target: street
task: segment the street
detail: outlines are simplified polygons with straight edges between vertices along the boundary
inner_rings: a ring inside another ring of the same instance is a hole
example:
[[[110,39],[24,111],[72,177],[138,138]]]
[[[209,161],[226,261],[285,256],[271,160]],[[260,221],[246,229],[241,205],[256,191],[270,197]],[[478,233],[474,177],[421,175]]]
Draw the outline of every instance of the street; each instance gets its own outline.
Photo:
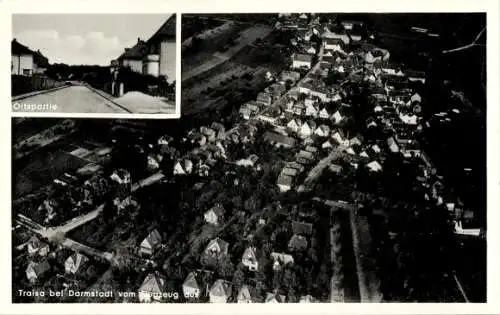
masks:
[[[27,110],[22,109],[28,106],[40,106],[44,104],[50,104],[55,105],[44,111],[45,112],[58,113],[127,113],[127,111],[114,104],[104,97],[104,92],[98,94],[88,87],[79,85],[75,85],[41,93],[12,101],[12,109],[16,112],[26,112]]]

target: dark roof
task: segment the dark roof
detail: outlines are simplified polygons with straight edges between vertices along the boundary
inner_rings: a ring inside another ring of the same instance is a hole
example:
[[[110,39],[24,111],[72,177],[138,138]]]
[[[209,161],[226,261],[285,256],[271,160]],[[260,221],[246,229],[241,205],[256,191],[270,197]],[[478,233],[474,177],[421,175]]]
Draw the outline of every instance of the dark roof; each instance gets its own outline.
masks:
[[[176,14],[172,14],[162,26],[158,29],[156,33],[152,35],[150,39],[146,42],[149,44],[160,41],[164,38],[170,38],[175,39],[176,35]]]
[[[33,55],[33,61],[40,67],[45,67],[49,64],[48,60],[39,50],[35,51],[32,50],[26,46],[20,43],[15,39],[13,39],[11,43],[11,51],[12,55],[30,54]]]
[[[146,44],[144,40],[138,39],[137,43],[131,48],[126,48],[124,53],[118,58],[120,59],[137,59],[142,60],[148,49]]]
[[[293,57],[294,60],[302,61],[306,62],[310,62],[312,61],[312,57],[310,55],[300,54],[294,54]]]
[[[11,52],[13,55],[28,54],[33,54],[33,51],[26,46],[25,46],[21,44],[15,39],[13,39],[11,43]]]

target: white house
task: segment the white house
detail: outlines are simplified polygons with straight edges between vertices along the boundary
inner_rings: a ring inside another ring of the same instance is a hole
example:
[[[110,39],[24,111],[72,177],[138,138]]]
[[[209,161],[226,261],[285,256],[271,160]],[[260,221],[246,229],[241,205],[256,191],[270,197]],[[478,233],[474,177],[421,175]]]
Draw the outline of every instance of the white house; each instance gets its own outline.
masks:
[[[310,137],[313,133],[315,128],[315,126],[314,122],[310,121],[312,122],[307,122],[303,123],[298,132],[300,137],[302,138],[306,138]]]
[[[293,177],[288,175],[281,175],[278,177],[277,184],[281,192],[285,192],[291,189],[293,181]]]
[[[17,39],[14,38],[11,43],[11,75],[19,75],[30,76],[37,73],[44,73],[49,65],[48,59],[42,55],[40,51],[34,51],[18,42]]]
[[[294,53],[292,56],[292,68],[305,68],[310,69],[312,65],[312,59],[311,55]]]
[[[339,124],[343,119],[344,118],[341,113],[337,110],[332,116],[332,120],[333,119],[335,124]]]
[[[339,51],[343,51],[344,43],[341,39],[337,38],[325,38],[323,41],[323,46],[325,50]]]
[[[324,108],[319,111],[318,117],[324,119],[329,119],[331,115],[326,108]]]
[[[221,205],[218,204],[213,207],[207,211],[205,212],[204,217],[206,222],[215,225],[219,225],[223,222],[225,210]]]
[[[379,162],[375,161],[373,161],[369,163],[368,162],[367,166],[370,170],[374,172],[378,172],[382,170],[382,167]]]
[[[328,137],[330,133],[330,129],[327,125],[321,124],[314,132],[314,134],[320,137]]]
[[[139,301],[142,303],[160,302],[162,299],[165,291],[166,285],[166,280],[161,276],[155,273],[149,273],[146,277],[140,287],[138,293]]]
[[[33,255],[37,254],[41,256],[45,256],[49,253],[50,249],[49,245],[41,241],[35,236],[34,236],[30,238],[30,239],[27,246],[28,255],[31,256],[35,256]]]
[[[190,298],[199,298],[201,295],[201,288],[199,283],[197,279],[197,273],[195,272],[190,272],[186,278],[182,286],[184,296]]]
[[[211,288],[209,294],[209,299],[210,303],[227,303],[228,298],[231,296],[232,291],[231,284],[227,281],[221,279],[217,279],[214,283]]]
[[[142,255],[150,256],[154,254],[161,244],[162,240],[161,236],[157,229],[154,229],[144,238],[140,245],[139,253]]]
[[[296,119],[292,119],[289,123],[288,121],[287,128],[288,128],[294,132],[298,132],[302,124],[300,120]]]
[[[242,263],[251,271],[257,271],[259,266],[256,254],[256,248],[251,246],[247,248],[243,254],[242,259]]]
[[[65,264],[65,272],[71,274],[75,274],[81,270],[81,269],[89,260],[87,257],[79,253],[74,253],[66,259]]]

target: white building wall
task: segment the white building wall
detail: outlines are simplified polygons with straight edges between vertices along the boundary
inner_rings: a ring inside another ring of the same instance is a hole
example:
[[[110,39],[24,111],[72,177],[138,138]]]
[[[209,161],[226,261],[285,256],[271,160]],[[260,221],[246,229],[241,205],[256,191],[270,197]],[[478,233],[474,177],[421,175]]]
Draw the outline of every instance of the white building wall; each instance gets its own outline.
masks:
[[[33,69],[34,65],[33,60],[33,56],[31,55],[12,55],[11,59],[12,65],[12,74],[17,75],[25,75],[23,70],[29,70],[29,74],[26,75],[32,75],[33,73]]]

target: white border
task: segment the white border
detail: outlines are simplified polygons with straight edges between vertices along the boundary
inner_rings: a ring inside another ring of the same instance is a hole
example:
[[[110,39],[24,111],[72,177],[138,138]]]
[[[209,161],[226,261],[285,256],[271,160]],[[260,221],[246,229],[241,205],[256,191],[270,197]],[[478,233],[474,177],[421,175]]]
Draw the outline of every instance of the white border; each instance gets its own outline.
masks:
[[[257,12],[487,12],[487,37],[488,77],[487,150],[488,174],[487,178],[488,232],[488,303],[478,304],[411,303],[387,304],[248,304],[243,307],[237,304],[216,305],[196,304],[74,304],[69,305],[59,304],[10,304],[11,297],[10,216],[10,202],[11,188],[10,146],[2,156],[1,174],[10,174],[3,177],[1,196],[3,206],[0,214],[3,227],[2,250],[6,255],[3,261],[1,295],[3,304],[1,308],[2,312],[21,314],[86,314],[90,313],[129,314],[145,313],[158,314],[354,314],[500,314],[500,289],[499,231],[500,213],[498,208],[500,192],[499,161],[500,128],[498,103],[499,71],[498,22],[499,5],[498,0],[415,0],[411,1],[393,0],[376,1],[364,0],[351,1],[313,0],[304,1],[276,0],[272,2],[265,0],[242,1],[220,0],[203,1],[163,0],[5,0],[0,5],[0,33],[6,46],[11,38],[9,12],[36,13],[74,12],[89,13],[124,13],[177,12],[177,18],[180,23],[181,12],[190,13],[217,12],[221,13],[240,12],[246,13]],[[4,84],[0,84],[1,96],[10,102],[9,77],[10,71],[7,60],[11,55],[7,48],[0,51],[0,68]],[[3,112],[1,119],[5,126],[10,126],[10,105],[0,107]],[[1,133],[2,143],[7,144],[11,142],[10,129]],[[464,259],[474,259],[474,257],[464,257]],[[177,89],[181,88],[179,79]]]
[[[33,112],[11,111],[12,117],[37,117],[56,118],[60,117],[73,118],[97,118],[120,119],[178,119],[181,115],[181,97],[180,93],[181,71],[181,38],[180,33],[181,27],[180,18],[180,14],[176,14],[176,44],[175,48],[176,52],[175,69],[176,82],[175,93],[175,108],[173,113],[166,114],[160,113],[156,114],[134,113],[78,113],[44,112]],[[7,16],[10,32],[12,35],[12,15],[16,14],[31,13],[68,13],[72,14],[85,13],[126,13],[126,12],[91,10],[87,12],[79,10],[70,10],[75,7],[69,5],[62,6],[57,10],[49,10],[45,11],[39,10],[26,10],[25,5],[18,9],[17,2],[14,6],[9,3],[6,6],[7,10],[5,11],[11,13]],[[127,13],[140,14],[157,14],[160,12],[137,12],[132,10]],[[29,8],[40,9],[36,5]],[[165,12],[166,14],[170,13],[175,14],[176,12]],[[11,83],[9,79],[9,90],[11,87]]]

